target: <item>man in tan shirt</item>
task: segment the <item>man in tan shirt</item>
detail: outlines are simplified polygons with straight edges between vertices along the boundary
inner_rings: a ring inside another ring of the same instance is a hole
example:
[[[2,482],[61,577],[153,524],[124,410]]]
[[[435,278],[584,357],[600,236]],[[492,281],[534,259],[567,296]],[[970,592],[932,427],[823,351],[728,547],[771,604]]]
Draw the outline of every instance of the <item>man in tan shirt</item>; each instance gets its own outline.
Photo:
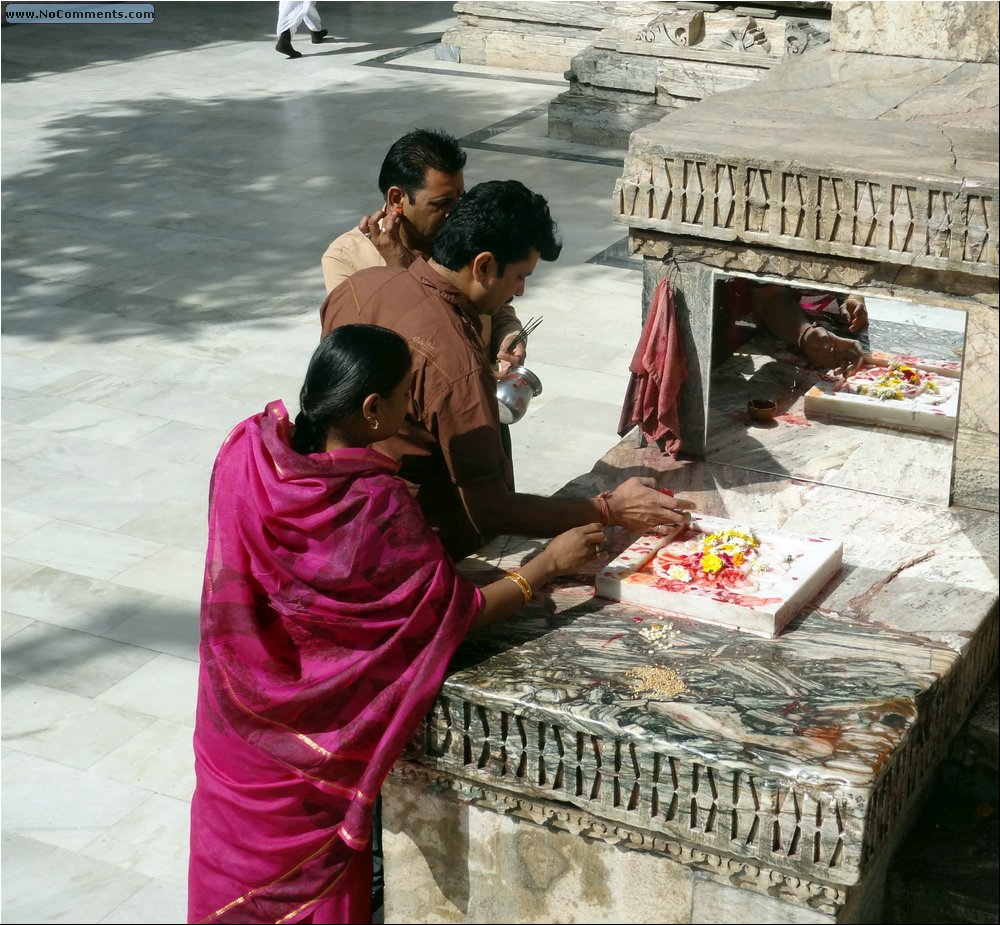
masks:
[[[480,316],[489,315],[521,294],[539,259],[555,260],[561,248],[546,200],[515,181],[492,181],[477,185],[464,196],[438,234],[431,258],[417,257],[409,266],[360,269],[329,293],[321,309],[323,335],[346,323],[374,323],[394,330],[406,339],[412,352],[414,377],[409,409],[400,432],[375,446],[400,462],[400,476],[408,481],[423,511],[453,557],[458,560],[478,548],[487,537],[501,533],[545,537],[594,522],[642,530],[661,524],[686,522],[692,504],[657,491],[651,479],[634,478],[595,498],[546,497],[513,492],[510,464],[501,442],[495,379],[482,341]]]
[[[384,207],[372,215],[364,216],[358,226],[341,235],[330,244],[322,258],[322,269],[328,293],[352,274],[363,268],[386,266],[408,267],[417,257],[430,255],[437,235],[449,214],[464,194],[464,169],[466,155],[455,138],[441,131],[418,129],[405,134],[391,146],[382,163],[378,183]],[[523,363],[526,356],[526,345],[520,345],[509,355],[505,347],[520,333],[521,325],[512,307],[508,305],[482,317],[483,339],[491,365],[499,359],[504,367],[513,362]]]

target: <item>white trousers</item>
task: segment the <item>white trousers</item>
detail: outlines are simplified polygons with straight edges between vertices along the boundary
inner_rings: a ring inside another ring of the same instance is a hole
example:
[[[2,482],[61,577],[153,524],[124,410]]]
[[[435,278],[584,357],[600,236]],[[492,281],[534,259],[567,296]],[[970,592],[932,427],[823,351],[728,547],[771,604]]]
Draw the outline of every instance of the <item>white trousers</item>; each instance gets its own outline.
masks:
[[[279,37],[282,32],[289,31],[294,34],[299,25],[304,23],[309,30],[314,32],[322,30],[322,24],[315,2],[279,2],[277,33]]]

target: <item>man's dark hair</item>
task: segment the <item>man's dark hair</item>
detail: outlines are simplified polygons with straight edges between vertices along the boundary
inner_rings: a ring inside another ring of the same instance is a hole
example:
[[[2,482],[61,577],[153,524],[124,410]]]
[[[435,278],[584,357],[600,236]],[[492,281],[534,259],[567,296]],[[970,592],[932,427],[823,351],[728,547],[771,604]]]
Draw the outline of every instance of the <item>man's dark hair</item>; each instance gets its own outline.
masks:
[[[501,275],[509,263],[527,260],[532,250],[537,250],[544,261],[555,261],[561,250],[557,226],[552,218],[545,198],[531,191],[517,180],[481,182],[466,193],[449,215],[434,243],[433,259],[446,268],[457,271],[468,265],[480,253],[489,251],[498,261],[497,275]]]
[[[384,198],[391,186],[400,186],[412,201],[417,190],[423,188],[428,167],[449,174],[455,174],[463,169],[466,161],[466,155],[454,137],[442,131],[436,130],[418,129],[405,134],[391,146],[382,163],[378,181],[380,191]]]

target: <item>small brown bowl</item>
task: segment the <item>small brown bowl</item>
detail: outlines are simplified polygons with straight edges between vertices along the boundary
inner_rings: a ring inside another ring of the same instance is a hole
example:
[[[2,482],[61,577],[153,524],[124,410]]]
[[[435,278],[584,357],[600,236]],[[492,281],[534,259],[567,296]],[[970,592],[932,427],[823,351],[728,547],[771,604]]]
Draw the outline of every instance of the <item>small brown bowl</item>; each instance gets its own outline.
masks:
[[[778,414],[776,402],[763,399],[751,399],[747,404],[747,411],[751,419],[757,421],[765,421],[773,419]]]

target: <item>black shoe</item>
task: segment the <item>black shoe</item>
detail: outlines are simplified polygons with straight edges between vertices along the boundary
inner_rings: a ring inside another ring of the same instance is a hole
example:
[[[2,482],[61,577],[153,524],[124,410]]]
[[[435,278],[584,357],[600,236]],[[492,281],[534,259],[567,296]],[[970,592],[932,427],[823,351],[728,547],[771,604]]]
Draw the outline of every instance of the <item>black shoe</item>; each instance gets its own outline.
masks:
[[[279,35],[279,39],[275,46],[275,50],[291,59],[302,57],[302,53],[298,52],[292,47],[291,40],[291,34],[290,30],[285,30]]]
[[[328,35],[328,30],[324,29],[318,31],[311,31],[311,39],[312,43],[318,44],[323,42],[324,38]]]

